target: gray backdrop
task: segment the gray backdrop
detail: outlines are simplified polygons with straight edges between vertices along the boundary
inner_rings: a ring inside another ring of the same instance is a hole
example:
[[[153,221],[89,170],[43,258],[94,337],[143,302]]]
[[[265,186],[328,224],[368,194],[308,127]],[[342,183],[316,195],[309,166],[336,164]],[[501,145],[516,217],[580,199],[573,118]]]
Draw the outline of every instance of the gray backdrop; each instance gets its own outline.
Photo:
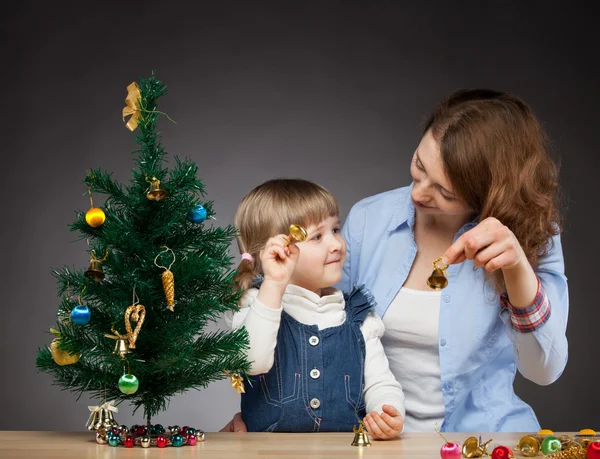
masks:
[[[229,224],[240,198],[258,183],[277,176],[302,177],[324,184],[339,198],[344,219],[352,204],[366,196],[409,184],[409,160],[419,140],[422,118],[445,95],[456,88],[482,86],[515,92],[530,103],[544,124],[562,164],[561,181],[566,194],[567,211],[563,239],[571,303],[568,332],[571,358],[562,377],[548,388],[517,378],[517,393],[534,407],[544,427],[558,430],[599,429],[600,396],[593,376],[599,355],[595,335],[600,317],[597,302],[596,173],[599,161],[596,148],[598,116],[597,36],[590,11],[578,4],[553,8],[546,2],[429,2],[423,6],[401,2],[197,2],[122,2],[118,5],[21,1],[2,12],[2,100],[0,149],[3,153],[2,186],[2,330],[0,334],[2,361],[0,429],[84,430],[89,400],[55,388],[50,377],[35,370],[36,349],[49,343],[59,299],[50,269],[67,266],[88,267],[85,247],[67,227],[77,210],[89,205],[82,180],[88,168],[97,167],[111,171],[119,181],[129,180],[135,136],[124,127],[120,118],[128,83],[155,70],[170,89],[159,107],[178,122],[160,121],[167,152],[193,158],[198,164],[210,198],[214,200],[219,224]],[[192,391],[172,399],[169,409],[155,420],[165,424],[188,424],[216,431],[238,410],[239,397],[224,380],[200,392]],[[116,420],[128,424],[143,421],[123,404]]]

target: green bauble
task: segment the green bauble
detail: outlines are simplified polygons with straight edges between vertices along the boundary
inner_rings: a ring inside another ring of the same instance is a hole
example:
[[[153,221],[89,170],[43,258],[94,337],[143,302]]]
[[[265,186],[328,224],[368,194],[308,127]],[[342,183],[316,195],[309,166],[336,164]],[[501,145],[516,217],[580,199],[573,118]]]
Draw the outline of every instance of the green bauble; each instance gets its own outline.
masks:
[[[121,392],[128,395],[134,394],[138,390],[139,386],[139,382],[137,378],[133,375],[129,374],[124,374],[119,380],[118,386]]]
[[[120,442],[120,438],[118,435],[110,434],[108,436],[108,441],[109,445],[115,447],[119,446]]]
[[[176,434],[172,436],[171,439],[172,446],[177,447],[179,447],[183,445],[183,436],[180,434]]]
[[[541,448],[540,448],[544,455],[548,455],[555,452],[561,451],[562,446],[560,441],[557,437],[549,436],[544,438],[541,444]]]

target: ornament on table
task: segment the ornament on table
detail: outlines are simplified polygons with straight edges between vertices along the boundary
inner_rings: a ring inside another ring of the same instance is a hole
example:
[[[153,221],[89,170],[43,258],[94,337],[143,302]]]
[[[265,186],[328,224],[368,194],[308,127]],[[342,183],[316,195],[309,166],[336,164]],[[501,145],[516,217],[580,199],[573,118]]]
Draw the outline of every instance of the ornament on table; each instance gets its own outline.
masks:
[[[581,429],[579,433],[574,436],[574,440],[585,448],[586,448],[594,441],[600,441],[600,437],[598,435],[594,430],[590,429]]]
[[[477,458],[485,456],[489,456],[487,449],[488,445],[494,440],[491,439],[482,444],[481,436],[478,438],[474,437],[470,437],[466,439],[463,443],[462,449],[462,453],[465,458]]]
[[[587,448],[587,457],[590,459],[600,459],[600,441],[595,441],[591,443],[590,443]]]
[[[166,250],[162,250],[154,259],[154,263],[156,266],[165,270],[162,274],[162,282],[163,288],[167,302],[168,308],[170,311],[174,311],[175,300],[174,297],[174,275],[170,269],[175,261],[175,255],[172,249],[165,246],[160,246]],[[157,260],[159,256],[168,251],[172,252],[173,258],[169,267],[167,267],[158,264]]]
[[[134,286],[133,295],[133,304],[127,308],[124,317],[128,340],[130,349],[135,349],[136,345],[135,344],[140,332],[142,326],[145,319],[146,311],[145,307],[139,303],[139,298],[137,298]],[[131,321],[137,324],[134,330],[132,327]]]
[[[449,441],[442,435],[436,423],[435,430],[442,438],[446,443],[441,447],[440,451],[440,455],[442,459],[458,459],[462,458],[462,454],[461,447],[458,443]]]
[[[147,177],[146,180],[150,185],[146,193],[146,197],[150,200],[157,201],[164,199],[167,195],[167,191],[160,187],[160,180],[155,177],[153,177],[149,180]]]
[[[83,304],[81,298],[81,294],[78,297],[78,304],[72,309],[71,314],[71,320],[73,324],[78,325],[85,325],[90,322],[91,316],[91,312],[88,306]],[[82,294],[85,290],[86,286],[83,287]]]
[[[98,282],[103,279],[105,275],[102,268],[102,263],[107,259],[108,255],[108,248],[104,256],[104,257],[100,259],[96,258],[95,251],[96,250],[92,250],[91,253],[90,266],[85,272],[86,277],[93,279]]]
[[[307,236],[307,232],[305,228],[301,225],[291,224],[289,227],[289,234],[287,238],[288,242],[288,245],[293,243],[302,242],[306,240]]]
[[[540,445],[540,449],[544,455],[548,455],[562,450],[562,445],[559,439],[553,436],[546,436],[542,441]]]
[[[562,451],[555,452],[543,457],[546,459],[596,459],[600,458],[600,456],[591,456],[587,453],[585,448],[581,447],[575,447],[577,448],[572,448]]]
[[[109,401],[97,406],[87,406],[90,411],[90,415],[86,423],[87,430],[99,430],[104,429],[107,435],[114,427],[118,427],[118,423],[114,420],[113,412],[118,414],[118,408],[113,405],[114,401]]]
[[[493,450],[491,454],[491,458],[494,459],[511,459],[515,457],[511,449],[505,446],[501,445],[500,446],[496,446]]]
[[[359,427],[353,426],[354,438],[350,446],[369,446],[371,445],[365,425],[363,421],[359,419]]]
[[[188,221],[196,224],[200,224],[204,222],[207,217],[207,210],[201,204],[197,204],[193,209],[188,212],[186,217]]]
[[[107,334],[103,335],[108,338],[116,340],[115,348],[113,349],[113,354],[119,355],[122,360],[125,359],[125,355],[131,352],[129,344],[129,337],[125,334],[121,334],[115,329],[114,325],[111,327],[112,335]]]
[[[450,267],[447,265],[443,268],[438,267],[437,263],[441,261],[443,257],[439,257],[433,261],[433,271],[431,275],[427,280],[427,285],[431,288],[435,290],[440,290],[444,288],[448,285],[448,281],[445,275],[445,271]]]
[[[61,366],[70,365],[76,363],[80,357],[80,353],[72,354],[64,350],[60,349],[60,343],[61,333],[57,330],[53,328],[50,328],[50,332],[57,337],[52,340],[50,347],[51,354],[55,363]]]
[[[93,203],[92,194],[91,190],[88,190],[89,195],[90,199],[90,209],[86,212],[85,217],[87,224],[91,227],[96,228],[102,225],[105,221],[106,217],[104,211],[100,208],[94,207]]]
[[[516,450],[521,452],[525,457],[533,457],[537,455],[540,450],[540,443],[539,439],[532,435],[525,435],[519,440],[519,444],[516,448]]]
[[[232,386],[237,392],[239,394],[245,393],[245,389],[243,379],[239,373],[233,373],[231,374],[225,370],[222,371],[230,378],[230,381]]]

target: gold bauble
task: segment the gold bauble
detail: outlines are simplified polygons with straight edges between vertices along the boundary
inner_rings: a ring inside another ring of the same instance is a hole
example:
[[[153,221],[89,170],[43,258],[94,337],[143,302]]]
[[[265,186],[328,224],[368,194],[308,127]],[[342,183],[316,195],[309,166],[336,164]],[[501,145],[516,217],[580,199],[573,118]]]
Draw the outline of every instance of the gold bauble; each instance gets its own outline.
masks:
[[[58,346],[59,342],[59,338],[56,338],[51,342],[50,349],[54,362],[61,366],[70,365],[75,363],[79,360],[80,354],[71,354],[65,351],[61,350]]]
[[[88,225],[95,228],[101,226],[105,221],[106,217],[104,212],[101,208],[95,207],[91,207],[86,213],[85,218]]]

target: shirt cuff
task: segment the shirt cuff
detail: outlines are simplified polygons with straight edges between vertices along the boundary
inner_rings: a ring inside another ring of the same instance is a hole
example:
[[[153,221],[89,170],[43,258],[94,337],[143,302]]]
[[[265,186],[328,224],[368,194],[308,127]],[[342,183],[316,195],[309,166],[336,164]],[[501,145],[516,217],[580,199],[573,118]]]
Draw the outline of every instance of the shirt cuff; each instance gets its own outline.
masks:
[[[550,302],[543,286],[538,277],[538,289],[532,306],[522,309],[515,308],[509,301],[507,291],[503,292],[500,297],[502,309],[508,311],[512,328],[521,333],[530,333],[540,328],[549,319],[551,312]]]

